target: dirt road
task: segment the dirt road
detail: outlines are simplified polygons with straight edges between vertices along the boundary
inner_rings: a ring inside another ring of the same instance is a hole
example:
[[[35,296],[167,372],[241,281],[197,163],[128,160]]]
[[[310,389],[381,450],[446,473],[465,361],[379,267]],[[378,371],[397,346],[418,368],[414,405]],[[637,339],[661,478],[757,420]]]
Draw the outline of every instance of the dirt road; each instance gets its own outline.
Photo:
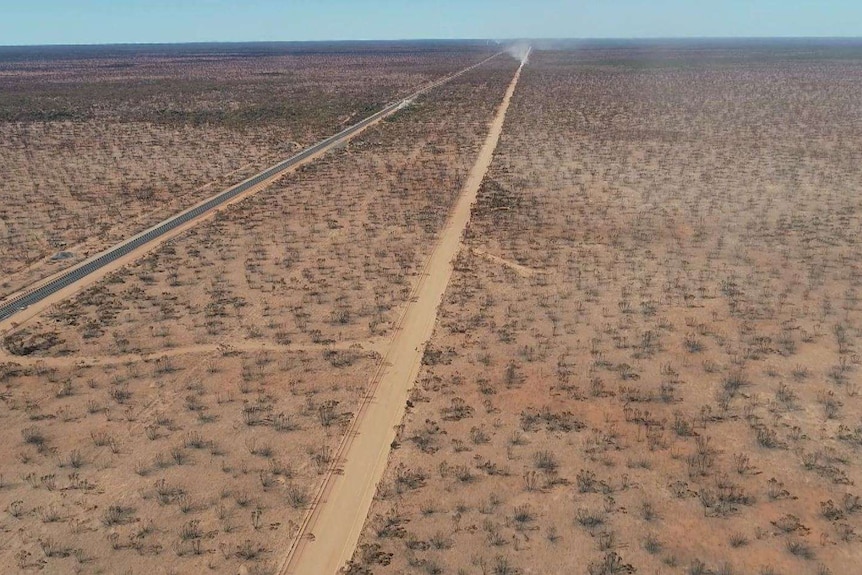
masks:
[[[280,344],[254,339],[245,339],[239,340],[224,338],[228,341],[218,343],[198,344],[164,349],[158,352],[142,353],[132,353],[116,355],[86,356],[76,355],[52,357],[26,356],[17,356],[0,349],[0,363],[8,362],[23,366],[41,366],[58,369],[87,366],[109,366],[143,362],[149,362],[188,355],[210,355],[216,353],[227,355],[233,353],[275,352],[278,353],[315,352],[321,353],[332,350],[355,350],[361,353],[384,353],[387,346],[375,338],[365,340],[345,341],[328,344]]]
[[[477,249],[471,249],[472,253],[480,257],[482,257],[490,261],[513,270],[519,275],[523,277],[530,277],[539,274],[544,273],[543,270],[531,268],[503,258],[485,251]]]
[[[418,373],[425,346],[432,333],[439,306],[453,270],[452,263],[460,248],[462,236],[470,217],[471,210],[501,134],[507,110],[524,65],[522,62],[512,81],[491,125],[489,134],[470,173],[457,203],[426,265],[368,393],[334,459],[334,465],[327,474],[313,500],[311,509],[300,527],[297,537],[278,571],[283,575],[332,575],[338,572],[352,557],[378,484],[385,470],[396,427],[402,420],[409,391]]]

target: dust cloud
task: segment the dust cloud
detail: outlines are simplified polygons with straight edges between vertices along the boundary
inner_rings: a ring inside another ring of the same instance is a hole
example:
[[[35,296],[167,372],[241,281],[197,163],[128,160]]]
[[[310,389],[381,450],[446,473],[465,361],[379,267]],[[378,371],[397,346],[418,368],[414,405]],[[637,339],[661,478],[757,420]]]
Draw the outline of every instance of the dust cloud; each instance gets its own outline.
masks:
[[[510,46],[506,49],[506,53],[510,55],[518,60],[523,64],[527,63],[529,56],[531,48],[530,44],[524,43],[517,43]]]

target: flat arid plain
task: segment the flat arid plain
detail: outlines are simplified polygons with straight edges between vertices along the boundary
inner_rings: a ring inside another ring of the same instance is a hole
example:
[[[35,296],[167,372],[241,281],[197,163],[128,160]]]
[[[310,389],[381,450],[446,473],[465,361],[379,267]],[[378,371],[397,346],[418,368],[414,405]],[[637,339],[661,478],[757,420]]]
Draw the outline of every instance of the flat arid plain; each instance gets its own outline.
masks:
[[[518,574],[851,575],[862,565],[862,300],[862,43],[791,41],[409,43],[0,49],[0,192],[0,307],[123,240],[396,103],[391,111],[274,179],[131,251],[110,268],[77,276],[69,288],[0,321],[0,572],[15,573],[320,575],[351,574]]]

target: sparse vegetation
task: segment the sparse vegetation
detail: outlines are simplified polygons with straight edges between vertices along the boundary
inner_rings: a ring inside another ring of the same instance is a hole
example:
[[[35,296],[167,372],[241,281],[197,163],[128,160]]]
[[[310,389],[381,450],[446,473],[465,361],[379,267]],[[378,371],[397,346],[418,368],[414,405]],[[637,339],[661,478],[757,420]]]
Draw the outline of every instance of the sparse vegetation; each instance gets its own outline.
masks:
[[[485,178],[414,392],[418,400],[408,410],[384,485],[392,485],[398,467],[434,469],[422,486],[412,490],[383,489],[373,505],[372,517],[395,507],[407,520],[405,538],[380,538],[367,529],[361,541],[393,557],[388,566],[374,565],[373,573],[403,573],[429,559],[443,573],[489,573],[502,549],[513,569],[563,573],[791,573],[856,571],[862,513],[846,511],[843,496],[862,480],[857,450],[862,443],[862,406],[853,383],[858,374],[860,257],[862,164],[853,145],[862,52],[835,59],[825,49],[815,62],[798,59],[789,50],[728,45],[720,49],[677,46],[649,56],[624,48],[534,52],[517,88],[493,165]],[[454,523],[453,546],[442,549],[417,545]],[[525,524],[513,511],[526,505],[536,518]],[[826,89],[836,77],[854,78],[839,90]],[[420,513],[421,502],[435,501],[436,513]],[[457,501],[478,502],[456,513]],[[525,526],[553,536],[536,537]]]
[[[862,53],[752,46],[690,47],[680,43],[648,56],[626,47],[536,51],[516,91],[493,164],[486,175],[411,398],[349,573],[687,573],[855,573],[862,536],[859,369],[862,212],[858,122]],[[141,571],[269,573],[313,506],[322,476],[338,470],[337,449],[348,431],[479,147],[517,62],[500,58],[436,90],[344,146],[213,217],[3,336],[0,408],[7,434],[0,488],[8,541],[0,556],[6,572],[62,570],[73,561],[97,573],[129,560]],[[77,242],[77,258],[195,200],[374,108],[408,87],[477,59],[481,49],[400,55],[397,65],[382,54],[219,56],[203,70],[164,55],[34,68],[38,81],[2,75],[0,117],[7,163],[16,166],[0,228],[7,292],[65,264],[38,261]],[[270,106],[302,89],[297,107]],[[141,82],[123,84],[128,68],[141,68]],[[93,67],[93,82],[73,80]],[[0,61],[0,72],[21,65]]]
[[[235,205],[4,335],[0,363],[0,409],[10,441],[3,443],[7,462],[0,492],[11,539],[0,557],[5,572],[24,572],[37,564],[47,572],[64,571],[81,556],[85,572],[106,572],[126,563],[132,572],[226,572],[271,573],[312,504],[315,491],[350,423],[416,279],[464,178],[515,63],[500,59],[422,97],[407,109],[253,197]],[[47,60],[31,84],[0,56],[1,84],[25,93],[56,92],[56,100],[37,99],[45,108],[69,106],[77,116],[63,119],[5,118],[11,93],[0,89],[0,122],[6,163],[13,167],[0,220],[0,263],[7,292],[75,258],[9,274],[61,249],[74,248],[77,259],[223,188],[366,115],[405,90],[484,58],[487,48],[466,45],[392,53],[389,48],[353,53],[338,49],[322,53],[241,56],[219,54],[122,56],[66,62],[60,72]],[[433,542],[443,552],[451,543],[443,530]],[[269,107],[258,115],[244,113],[264,103]],[[104,111],[95,118],[82,102]]]

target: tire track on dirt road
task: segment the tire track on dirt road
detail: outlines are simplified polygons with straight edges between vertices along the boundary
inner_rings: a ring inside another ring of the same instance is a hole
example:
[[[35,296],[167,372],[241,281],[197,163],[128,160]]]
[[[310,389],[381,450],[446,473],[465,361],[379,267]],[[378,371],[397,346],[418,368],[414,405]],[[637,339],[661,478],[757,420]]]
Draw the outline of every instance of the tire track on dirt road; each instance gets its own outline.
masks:
[[[332,343],[286,344],[254,339],[226,339],[226,341],[167,348],[157,352],[140,352],[115,355],[54,356],[15,356],[0,348],[0,364],[7,363],[29,367],[42,367],[53,369],[80,367],[114,366],[135,363],[149,363],[164,359],[192,355],[204,355],[219,354],[224,356],[236,353],[265,352],[282,353],[340,351],[355,350],[364,353],[385,353],[385,346],[376,338],[343,341]]]
[[[440,304],[453,271],[453,262],[462,244],[462,238],[481,184],[490,165],[503,128],[507,110],[526,61],[525,57],[511,82],[491,124],[489,133],[448,221],[427,261],[386,353],[378,368],[358,411],[311,503],[310,507],[278,571],[279,575],[334,575],[352,558],[379,482],[384,474],[396,428],[403,418],[409,390],[418,374],[426,343],[432,334]]]

